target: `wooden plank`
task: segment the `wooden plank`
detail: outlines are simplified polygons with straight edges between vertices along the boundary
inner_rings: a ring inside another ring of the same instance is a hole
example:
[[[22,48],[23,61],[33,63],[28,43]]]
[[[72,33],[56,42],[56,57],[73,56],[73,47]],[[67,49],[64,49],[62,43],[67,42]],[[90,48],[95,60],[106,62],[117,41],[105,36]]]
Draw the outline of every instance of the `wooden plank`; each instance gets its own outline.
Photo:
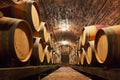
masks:
[[[46,65],[42,66],[31,66],[23,67],[9,68],[0,68],[0,80],[13,80],[23,78],[25,77],[34,75],[39,74],[45,71],[52,69],[56,69],[58,66],[53,65],[49,66],[51,65]]]
[[[111,69],[106,68],[94,67],[87,67],[77,66],[73,66],[73,68],[79,71],[80,71],[94,75],[99,76],[97,77],[101,77],[108,80],[116,80],[120,79],[120,69],[118,68],[109,68]]]

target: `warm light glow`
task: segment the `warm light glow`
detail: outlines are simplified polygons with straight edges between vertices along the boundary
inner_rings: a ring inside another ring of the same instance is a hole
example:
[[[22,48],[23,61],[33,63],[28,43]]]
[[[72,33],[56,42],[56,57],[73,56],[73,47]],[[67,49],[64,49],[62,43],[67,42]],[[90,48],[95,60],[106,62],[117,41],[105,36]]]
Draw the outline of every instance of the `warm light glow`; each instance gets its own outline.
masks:
[[[66,31],[68,29],[66,27],[62,27],[61,29],[62,31]]]
[[[56,54],[54,51],[53,54]]]
[[[63,41],[61,42],[63,45],[67,45],[68,43],[68,41]]]
[[[63,31],[65,31],[69,29],[69,26],[67,18],[66,20],[61,20],[59,24],[60,29]]]

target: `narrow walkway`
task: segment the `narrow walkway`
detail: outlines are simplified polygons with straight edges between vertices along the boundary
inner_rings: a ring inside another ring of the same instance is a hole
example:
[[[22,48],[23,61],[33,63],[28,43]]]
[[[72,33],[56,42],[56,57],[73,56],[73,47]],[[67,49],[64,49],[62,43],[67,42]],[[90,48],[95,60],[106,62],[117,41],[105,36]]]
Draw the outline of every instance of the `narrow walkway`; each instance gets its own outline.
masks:
[[[59,69],[52,73],[42,79],[43,80],[91,80],[91,79],[84,75],[80,73],[69,67],[60,67]]]

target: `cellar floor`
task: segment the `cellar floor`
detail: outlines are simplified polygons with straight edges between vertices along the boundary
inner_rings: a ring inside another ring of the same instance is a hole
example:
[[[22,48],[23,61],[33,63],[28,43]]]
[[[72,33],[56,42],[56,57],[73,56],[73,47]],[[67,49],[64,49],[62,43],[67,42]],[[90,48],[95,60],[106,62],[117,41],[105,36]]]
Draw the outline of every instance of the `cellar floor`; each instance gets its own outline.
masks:
[[[42,79],[43,80],[92,80],[90,78],[76,71],[70,67],[61,67],[55,71]]]

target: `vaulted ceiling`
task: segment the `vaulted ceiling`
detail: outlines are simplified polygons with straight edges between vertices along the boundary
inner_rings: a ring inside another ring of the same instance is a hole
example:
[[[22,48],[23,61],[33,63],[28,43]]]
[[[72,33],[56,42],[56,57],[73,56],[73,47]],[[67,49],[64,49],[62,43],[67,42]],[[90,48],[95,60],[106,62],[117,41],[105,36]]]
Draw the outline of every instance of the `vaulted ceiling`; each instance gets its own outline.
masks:
[[[73,44],[74,45],[79,37],[80,37],[81,32],[82,28],[86,26],[99,24],[112,25],[120,24],[120,0],[38,0],[39,2],[38,1],[40,8],[42,21],[45,21],[47,25],[47,27],[50,33],[51,33],[53,38],[55,42],[56,43],[63,40],[67,40]],[[64,27],[66,25],[70,27],[65,31],[62,31],[61,28],[62,25]]]

